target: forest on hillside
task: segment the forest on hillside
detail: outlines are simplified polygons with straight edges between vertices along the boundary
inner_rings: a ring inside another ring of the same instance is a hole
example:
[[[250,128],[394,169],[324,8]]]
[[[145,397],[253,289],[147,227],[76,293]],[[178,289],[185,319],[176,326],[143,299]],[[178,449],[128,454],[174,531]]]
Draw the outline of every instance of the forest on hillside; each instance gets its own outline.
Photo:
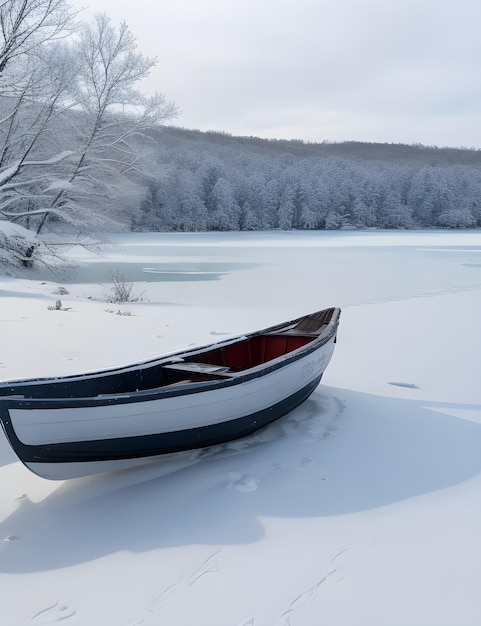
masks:
[[[354,143],[318,144],[233,137],[222,133],[204,133],[166,127],[155,136],[157,171],[150,162],[151,177],[139,209],[132,216],[131,229],[145,231],[177,231],[370,228],[395,229],[426,228],[475,228],[481,226],[481,152],[473,150],[428,148],[423,146]]]

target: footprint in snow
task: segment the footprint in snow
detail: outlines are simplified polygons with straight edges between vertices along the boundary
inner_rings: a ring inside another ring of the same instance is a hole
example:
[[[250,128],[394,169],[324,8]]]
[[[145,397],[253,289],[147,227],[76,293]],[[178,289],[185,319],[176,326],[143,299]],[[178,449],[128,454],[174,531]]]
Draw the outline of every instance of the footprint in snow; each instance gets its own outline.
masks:
[[[228,488],[238,491],[247,493],[256,491],[258,489],[259,485],[258,479],[252,476],[248,475],[243,475],[237,472],[232,472],[230,475],[230,479],[227,485]]]
[[[306,469],[312,462],[312,458],[311,458],[307,456],[305,457],[304,457],[299,461],[292,464],[287,465],[287,468],[292,470],[301,471]]]
[[[214,573],[220,571],[220,566],[216,558],[220,551],[220,549],[209,556],[202,564],[202,565],[189,576],[189,587],[196,583],[199,579],[205,575],[210,573]]]
[[[333,436],[333,433],[337,431],[338,430],[336,427],[328,425],[325,429],[325,431],[322,436],[322,439],[327,439]]]
[[[154,613],[160,610],[163,604],[169,600],[179,592],[183,588],[194,585],[200,579],[207,574],[214,573],[220,571],[220,566],[216,556],[221,552],[218,550],[206,558],[197,569],[193,570],[189,575],[183,576],[176,582],[166,587],[159,593],[151,598],[147,605],[147,609],[150,613]],[[144,618],[140,621],[130,626],[135,626],[144,622]]]
[[[162,604],[175,594],[182,585],[183,580],[182,578],[177,582],[168,586],[164,589],[157,595],[151,599],[147,605],[148,612],[155,612],[160,609]]]
[[[292,619],[294,618],[297,623],[304,623],[304,620],[310,608],[317,597],[320,588],[330,577],[336,573],[335,567],[319,580],[311,587],[298,595],[295,599],[291,601],[286,610],[283,611],[280,616],[282,626],[290,626],[293,624]]]
[[[68,619],[76,614],[76,610],[72,609],[62,602],[58,602],[46,608],[31,616],[29,621],[38,624],[47,624],[62,621]]]
[[[302,471],[306,469],[312,462],[312,458],[306,456],[296,462],[290,463],[273,463],[270,468],[273,470],[281,469],[285,469],[297,471]]]
[[[398,382],[388,382],[389,386],[390,385],[407,388],[416,389],[420,389],[417,385],[412,383]]]

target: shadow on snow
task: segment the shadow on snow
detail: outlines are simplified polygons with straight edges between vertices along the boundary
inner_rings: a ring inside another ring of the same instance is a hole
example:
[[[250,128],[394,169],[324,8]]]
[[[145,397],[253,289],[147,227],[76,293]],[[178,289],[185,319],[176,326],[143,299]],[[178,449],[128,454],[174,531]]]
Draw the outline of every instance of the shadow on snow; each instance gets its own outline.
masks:
[[[295,518],[336,516],[365,511],[452,486],[469,479],[481,471],[481,424],[446,414],[461,409],[480,411],[481,405],[447,404],[388,398],[322,386],[304,404],[281,420],[253,436],[193,455],[186,460],[171,464],[157,462],[132,470],[65,482],[41,502],[35,504],[27,498],[20,499],[16,510],[0,524],[0,537],[17,536],[17,541],[0,543],[0,571],[18,573],[53,569],[88,561],[120,551],[139,552],[176,546],[199,544],[242,544],[258,541],[265,535],[261,517]],[[20,485],[23,470],[19,467],[18,480]]]

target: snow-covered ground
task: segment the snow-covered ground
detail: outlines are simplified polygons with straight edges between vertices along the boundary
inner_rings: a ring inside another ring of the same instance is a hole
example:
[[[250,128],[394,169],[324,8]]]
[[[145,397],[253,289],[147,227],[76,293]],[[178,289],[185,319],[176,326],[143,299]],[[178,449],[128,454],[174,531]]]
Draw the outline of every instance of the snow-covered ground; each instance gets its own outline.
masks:
[[[481,624],[481,233],[341,233],[172,234],[115,236],[98,257],[78,246],[67,253],[81,265],[75,272],[55,275],[44,272],[29,279],[0,278],[0,379],[71,373],[123,364],[194,344],[203,344],[333,305],[343,308],[336,352],[319,388],[301,407],[255,436],[173,462],[151,464],[135,470],[60,483],[45,481],[28,472],[17,460],[0,432],[0,624],[7,626],[62,623],[81,626],[474,626]],[[136,280],[134,290],[143,300],[123,305],[105,303],[110,291],[109,273],[117,271]],[[58,298],[64,310],[50,310]]]

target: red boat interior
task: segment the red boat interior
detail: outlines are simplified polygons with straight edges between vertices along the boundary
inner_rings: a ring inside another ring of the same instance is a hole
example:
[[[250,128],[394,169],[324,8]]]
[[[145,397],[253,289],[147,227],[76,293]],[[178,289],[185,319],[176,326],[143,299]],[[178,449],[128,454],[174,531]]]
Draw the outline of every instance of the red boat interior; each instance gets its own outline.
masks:
[[[107,371],[85,377],[60,378],[43,381],[26,381],[0,387],[0,396],[17,396],[27,398],[75,398],[122,394],[223,379],[231,377],[237,373],[260,365],[290,353],[315,340],[323,331],[332,317],[334,309],[328,309],[307,317],[296,323],[257,335],[251,336],[223,346],[216,346],[170,361],[164,361],[126,369],[118,372]]]
[[[287,354],[311,342],[320,335],[327,325],[332,315],[333,310],[329,309],[304,318],[299,322],[267,333],[254,336],[227,346],[212,349],[183,359],[185,363],[194,362],[227,368],[233,372],[240,371],[251,368]]]
[[[294,336],[280,333],[271,335],[259,335],[234,344],[201,353],[190,358],[184,359],[186,363],[195,362],[225,367],[233,371],[239,371],[254,367],[289,353],[313,341],[316,336]]]

